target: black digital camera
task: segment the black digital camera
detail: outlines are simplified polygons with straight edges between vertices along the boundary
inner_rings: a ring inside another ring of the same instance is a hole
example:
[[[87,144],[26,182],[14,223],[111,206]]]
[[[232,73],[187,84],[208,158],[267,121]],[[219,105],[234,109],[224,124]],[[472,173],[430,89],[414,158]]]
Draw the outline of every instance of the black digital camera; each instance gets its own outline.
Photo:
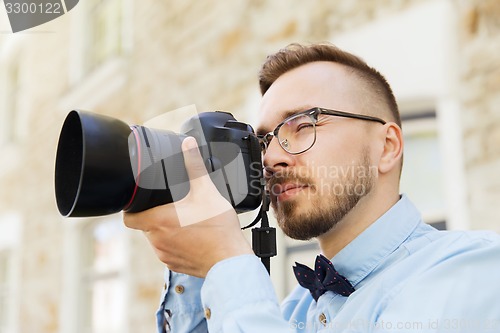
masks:
[[[83,111],[71,111],[65,119],[60,135],[57,150],[55,168],[55,190],[57,205],[60,213],[67,217],[80,217],[106,215],[121,211],[136,212],[182,199],[189,191],[189,180],[185,167],[181,147],[182,140],[187,136],[193,136],[196,140],[210,176],[219,191],[232,205],[238,213],[256,209],[262,201],[263,181],[260,144],[251,126],[236,120],[229,112],[203,112],[191,118],[182,125],[181,134],[166,130],[154,129],[138,125],[130,126],[115,118]]]

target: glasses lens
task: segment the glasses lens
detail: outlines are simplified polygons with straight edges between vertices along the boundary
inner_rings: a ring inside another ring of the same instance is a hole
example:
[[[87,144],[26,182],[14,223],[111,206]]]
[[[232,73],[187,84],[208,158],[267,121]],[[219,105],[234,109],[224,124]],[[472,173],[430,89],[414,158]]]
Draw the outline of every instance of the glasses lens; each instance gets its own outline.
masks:
[[[277,138],[281,146],[289,153],[296,154],[304,151],[310,148],[315,143],[315,124],[313,118],[309,115],[305,115],[301,115],[293,116],[283,123],[277,134]]]
[[[269,144],[273,137],[273,135],[272,133],[268,133],[259,139],[259,141],[262,153],[266,151]]]

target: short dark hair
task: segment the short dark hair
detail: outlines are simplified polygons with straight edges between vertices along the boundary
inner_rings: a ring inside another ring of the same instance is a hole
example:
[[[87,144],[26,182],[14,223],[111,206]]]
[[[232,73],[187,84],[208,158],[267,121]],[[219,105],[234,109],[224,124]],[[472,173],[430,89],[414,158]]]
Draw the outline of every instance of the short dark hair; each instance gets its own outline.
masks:
[[[356,75],[362,80],[368,84],[366,85],[385,101],[389,109],[394,122],[401,126],[401,122],[400,115],[397,103],[391,88],[384,76],[375,69],[371,67],[363,60],[357,56],[342,50],[335,46],[327,43],[304,45],[294,43],[280,50],[276,53],[268,56],[259,73],[259,86],[263,96],[270,87],[280,76],[289,71],[296,68],[309,63],[319,61],[326,61],[338,63],[351,68]]]

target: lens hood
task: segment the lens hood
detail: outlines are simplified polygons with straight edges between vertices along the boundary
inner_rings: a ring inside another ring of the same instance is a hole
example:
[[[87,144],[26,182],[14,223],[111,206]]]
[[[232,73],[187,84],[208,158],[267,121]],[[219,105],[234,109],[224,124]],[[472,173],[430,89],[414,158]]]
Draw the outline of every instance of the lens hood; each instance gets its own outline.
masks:
[[[129,156],[128,139],[131,132],[130,126],[119,120],[106,116],[78,110],[73,110],[67,115],[60,134],[57,150],[55,170],[55,191],[57,204],[60,214],[66,217],[100,216],[118,212],[128,205],[133,193],[135,184],[134,177]]]

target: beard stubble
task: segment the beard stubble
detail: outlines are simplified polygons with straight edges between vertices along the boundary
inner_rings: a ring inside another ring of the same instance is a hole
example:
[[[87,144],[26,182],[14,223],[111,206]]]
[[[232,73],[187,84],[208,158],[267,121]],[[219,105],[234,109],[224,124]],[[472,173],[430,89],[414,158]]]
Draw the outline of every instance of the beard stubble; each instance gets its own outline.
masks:
[[[365,172],[340,172],[338,177],[333,178],[325,177],[320,179],[321,184],[316,184],[308,177],[286,173],[274,176],[270,181],[271,189],[274,184],[294,183],[308,186],[303,190],[307,192],[309,206],[306,211],[299,211],[301,202],[297,198],[277,203],[274,199],[272,203],[278,224],[286,235],[296,240],[308,240],[320,236],[333,229],[358,203],[361,199],[369,193],[373,187],[375,178],[371,171],[368,151],[364,150],[358,166],[349,166],[349,168],[360,168]]]

